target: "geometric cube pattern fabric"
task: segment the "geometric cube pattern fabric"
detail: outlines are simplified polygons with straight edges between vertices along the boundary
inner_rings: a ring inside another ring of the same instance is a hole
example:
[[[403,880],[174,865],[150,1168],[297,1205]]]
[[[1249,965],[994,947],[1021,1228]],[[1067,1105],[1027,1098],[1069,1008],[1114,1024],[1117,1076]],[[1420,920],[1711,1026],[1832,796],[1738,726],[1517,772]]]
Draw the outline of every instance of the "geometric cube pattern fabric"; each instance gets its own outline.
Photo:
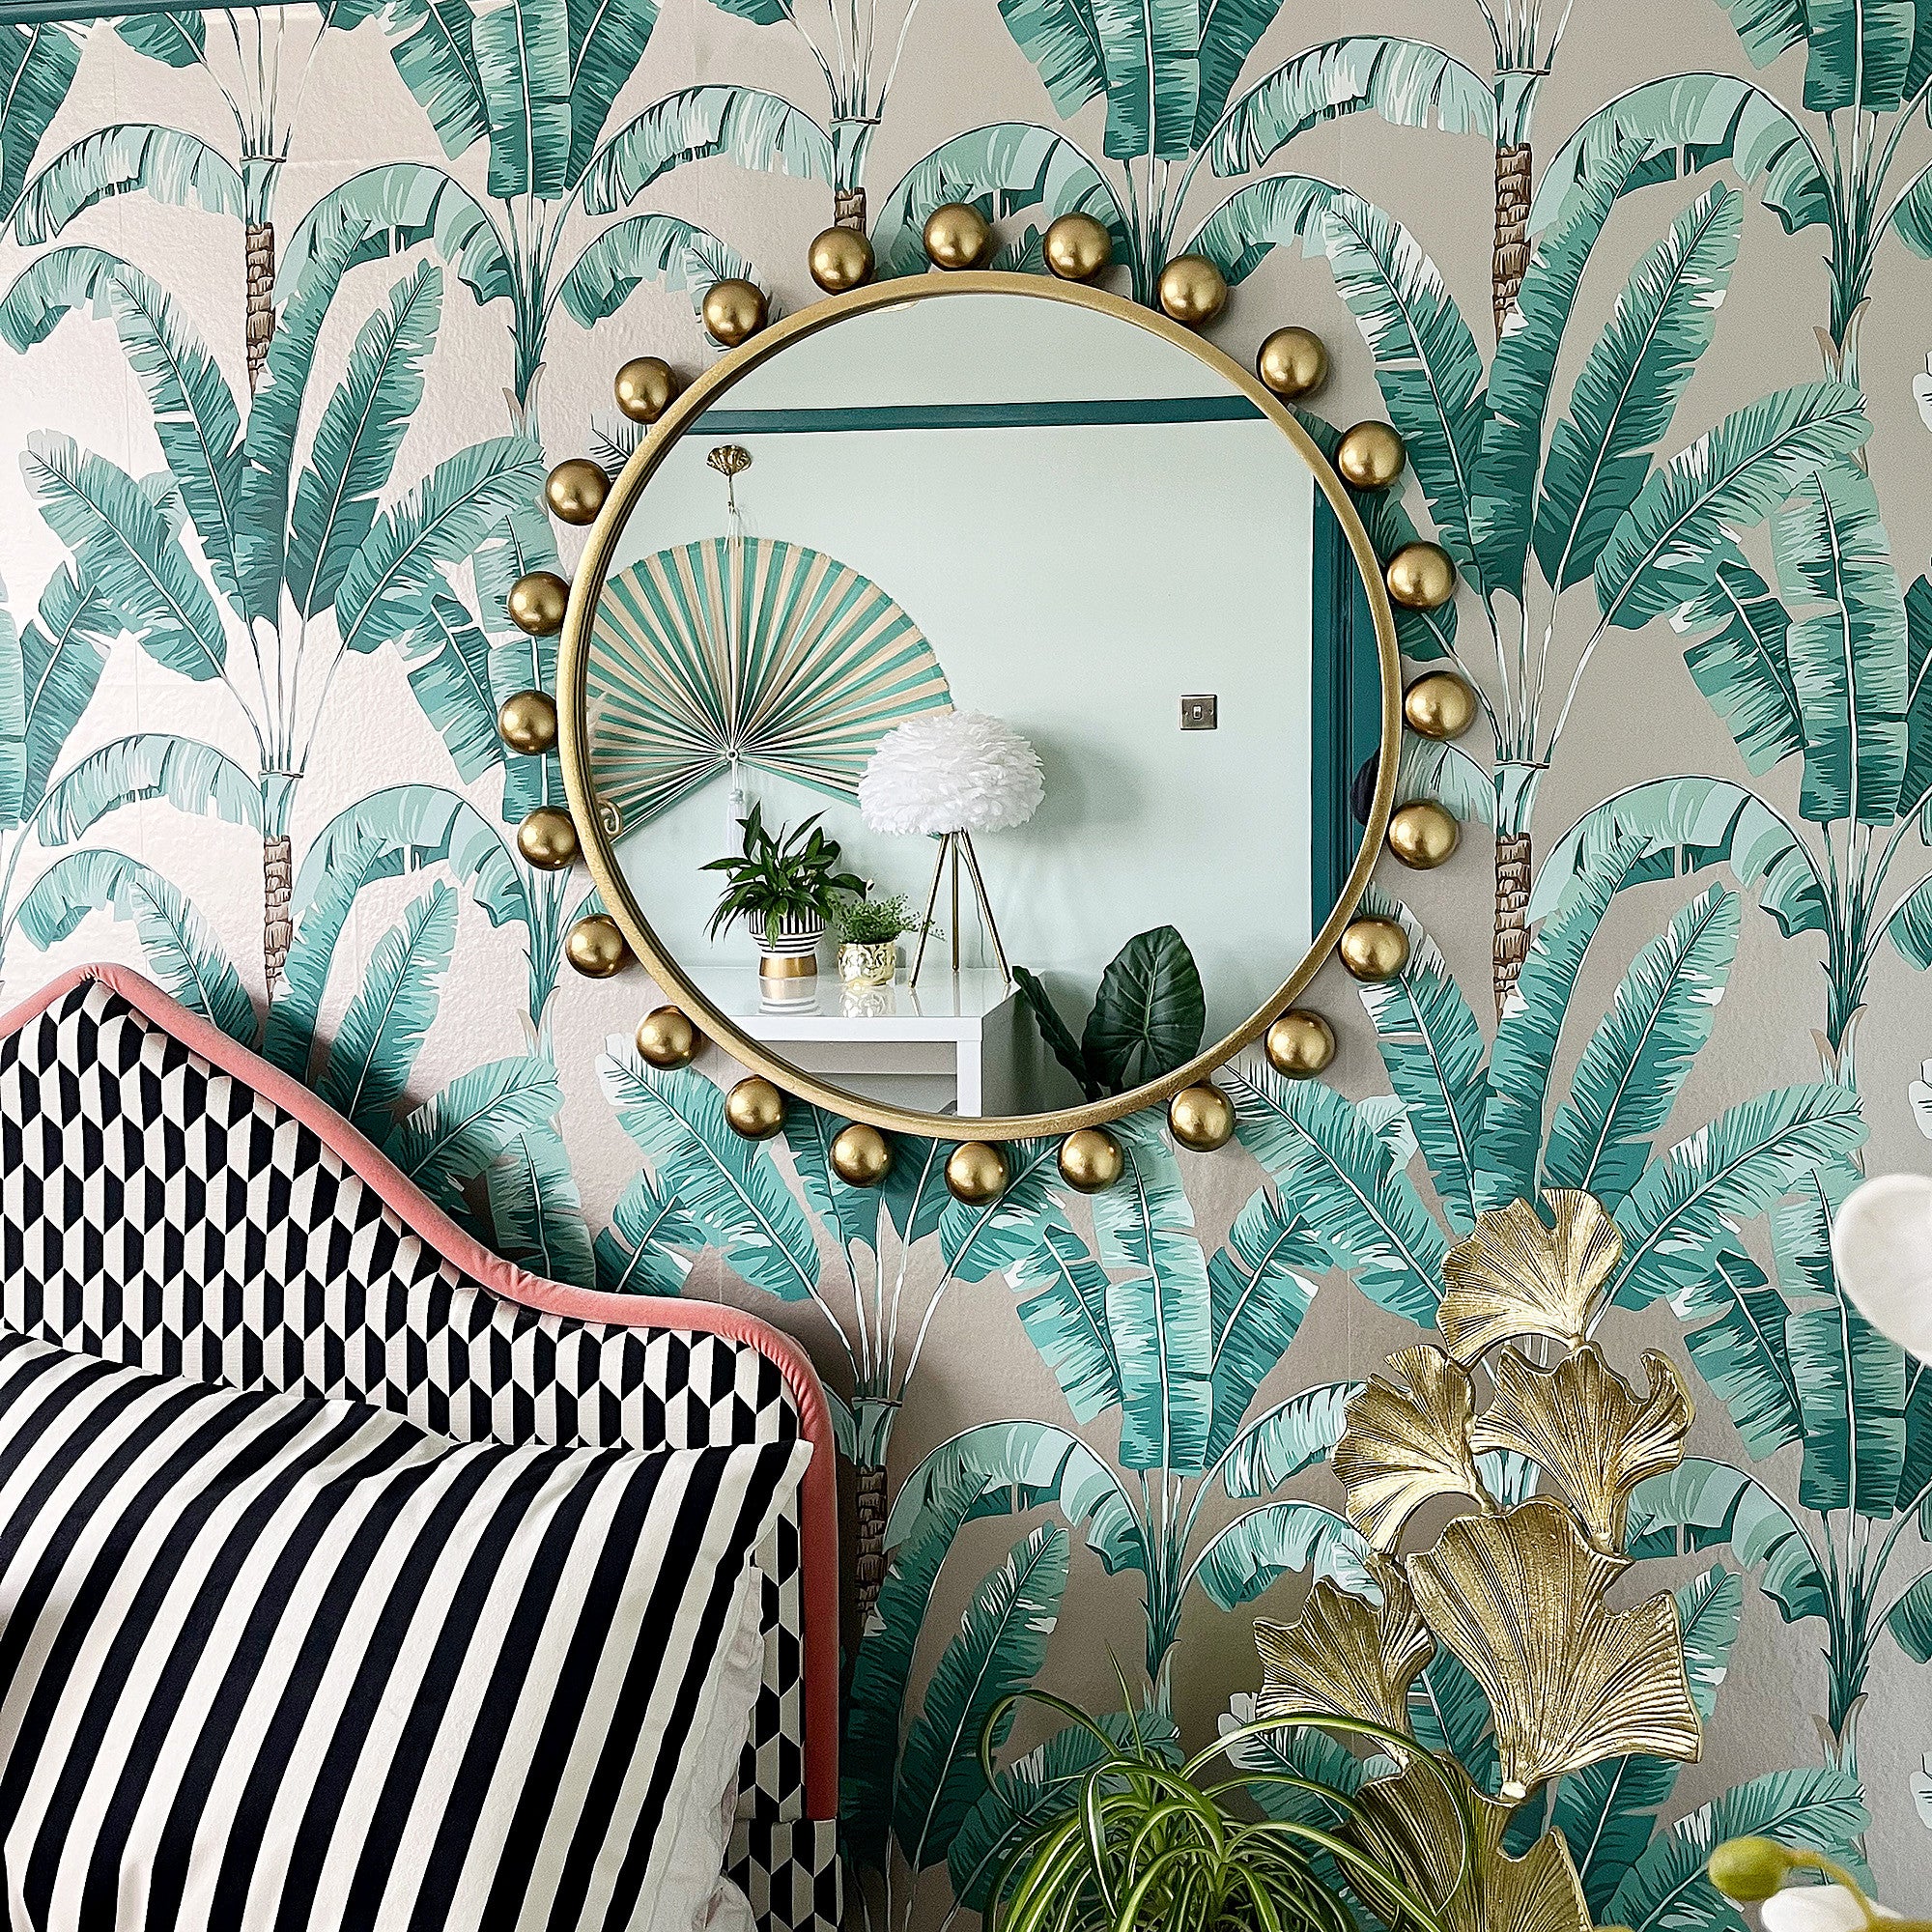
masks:
[[[0,1045],[0,1319],[11,1330],[131,1366],[251,1389],[350,1399],[384,1406],[457,1441],[676,1448],[796,1439],[801,1422],[778,1364],[729,1336],[585,1322],[510,1302],[469,1278],[427,1243],[303,1122],[167,1033],[106,982],[85,979]],[[820,1839],[806,1815],[800,1531],[794,1504],[759,1553],[766,1626],[766,1673],[748,1740],[734,1873],[771,1899],[773,1928],[812,1926],[825,1885]],[[804,1869],[773,1868],[774,1851],[795,1843]],[[813,1917],[788,1918],[780,1901],[810,1899]]]

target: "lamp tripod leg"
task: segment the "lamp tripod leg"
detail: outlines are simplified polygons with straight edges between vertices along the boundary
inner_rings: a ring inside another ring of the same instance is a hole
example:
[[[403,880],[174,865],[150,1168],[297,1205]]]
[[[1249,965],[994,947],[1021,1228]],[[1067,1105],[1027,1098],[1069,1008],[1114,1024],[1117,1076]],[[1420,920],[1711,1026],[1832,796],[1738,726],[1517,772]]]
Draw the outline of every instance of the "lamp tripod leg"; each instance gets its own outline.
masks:
[[[952,842],[952,834],[942,836],[938,849],[909,982],[916,984],[919,977],[929,937],[933,914],[937,904],[946,859]]]
[[[955,833],[948,836],[951,852],[951,946],[952,971],[956,979],[961,967],[960,903],[960,867],[959,845],[964,834]]]
[[[957,836],[962,846],[979,908],[1004,980],[1009,987],[1013,982],[1013,978],[997,925],[970,834],[964,833]]]

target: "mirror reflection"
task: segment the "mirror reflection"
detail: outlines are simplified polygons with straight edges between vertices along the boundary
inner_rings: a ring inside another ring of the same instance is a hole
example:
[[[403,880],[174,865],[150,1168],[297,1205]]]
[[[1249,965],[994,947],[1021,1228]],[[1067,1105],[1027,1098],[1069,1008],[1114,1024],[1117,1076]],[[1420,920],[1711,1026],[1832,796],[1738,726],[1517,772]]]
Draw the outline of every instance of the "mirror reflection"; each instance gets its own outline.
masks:
[[[794,1066],[876,1102],[958,1117],[1049,1111],[1132,1090],[1193,1058],[1269,1002],[1332,907],[1359,844],[1349,781],[1379,731],[1376,639],[1346,538],[1298,446],[1216,362],[1106,307],[992,291],[932,295],[912,284],[906,301],[856,312],[781,347],[713,397],[659,460],[622,526],[589,633],[585,685],[590,778],[618,869],[660,946],[719,1013]]]

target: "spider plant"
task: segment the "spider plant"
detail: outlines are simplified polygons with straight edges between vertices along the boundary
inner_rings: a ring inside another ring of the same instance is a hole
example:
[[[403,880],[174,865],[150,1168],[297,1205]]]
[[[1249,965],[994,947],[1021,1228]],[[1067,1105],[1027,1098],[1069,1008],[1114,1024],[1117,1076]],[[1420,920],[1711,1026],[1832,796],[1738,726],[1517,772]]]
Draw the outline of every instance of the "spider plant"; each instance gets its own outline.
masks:
[[[1421,1932],[1443,1932],[1447,1901],[1429,1901],[1378,1855],[1373,1829],[1357,1843],[1354,1832],[1369,1816],[1359,1799],[1316,1777],[1285,1772],[1245,1773],[1211,1783],[1201,1780],[1205,1768],[1249,1737],[1293,1728],[1277,1720],[1237,1727],[1178,1766],[1160,1739],[1145,1736],[1129,1706],[1122,1737],[1051,1693],[1026,1690],[1000,1701],[980,1736],[981,1771],[992,1784],[992,1754],[1023,1699],[1050,1707],[1089,1734],[1096,1755],[1060,1808],[1022,1840],[1007,1865],[987,1922],[998,1932],[1280,1932],[1290,1926],[1317,1932],[1352,1932],[1356,1921],[1341,1891],[1350,1889],[1383,1920]],[[1475,1833],[1464,1789],[1408,1738],[1359,1719],[1323,1719],[1321,1728],[1360,1735],[1413,1757],[1444,1785],[1463,1834],[1455,1892],[1467,1875]],[[1334,1827],[1292,1817],[1251,1818],[1252,1787],[1258,1782],[1286,1784],[1318,1803]]]
[[[700,869],[724,873],[727,883],[707,928],[713,939],[735,919],[743,917],[768,944],[776,941],[787,917],[827,920],[834,914],[837,894],[863,895],[866,883],[854,874],[836,871],[842,852],[838,842],[820,830],[817,812],[794,829],[770,832],[763,824],[760,806],[754,802],[740,822],[742,838],[741,851],[711,862]]]

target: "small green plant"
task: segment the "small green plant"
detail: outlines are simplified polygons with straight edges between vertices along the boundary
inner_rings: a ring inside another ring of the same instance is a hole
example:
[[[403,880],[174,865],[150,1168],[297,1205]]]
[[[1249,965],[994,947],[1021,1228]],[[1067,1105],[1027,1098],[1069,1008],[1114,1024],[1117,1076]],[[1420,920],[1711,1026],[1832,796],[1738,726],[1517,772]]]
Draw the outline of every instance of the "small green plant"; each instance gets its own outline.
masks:
[[[1058,1808],[1024,1838],[1008,1861],[994,1894],[989,1932],[1355,1932],[1355,1918],[1340,1889],[1346,1887],[1383,1922],[1413,1932],[1444,1932],[1444,1901],[1430,1901],[1394,1870],[1372,1831],[1353,1843],[1350,1831],[1367,1816],[1359,1798],[1315,1776],[1251,1769],[1213,1783],[1200,1781],[1205,1767],[1251,1738],[1277,1737],[1290,1726],[1279,1719],[1236,1727],[1182,1764],[1141,1729],[1129,1707],[1122,1739],[1062,1699],[1035,1690],[1008,1695],[995,1707],[980,1740],[981,1768],[990,1788],[995,1777],[992,1751],[1018,1702],[1029,1699],[1056,1710],[1091,1734],[1094,1760]],[[1362,1736],[1426,1767],[1447,1793],[1463,1836],[1452,1896],[1467,1878],[1475,1833],[1464,1786],[1408,1737],[1358,1719],[1323,1717],[1319,1729]],[[1316,1802],[1333,1826],[1286,1816],[1251,1817],[1258,1785],[1286,1787]]]
[[[836,871],[842,852],[838,842],[819,829],[817,812],[791,831],[781,827],[776,836],[764,827],[760,806],[754,802],[741,822],[742,851],[708,863],[701,870],[726,874],[727,883],[709,923],[708,931],[714,939],[730,922],[741,917],[760,927],[767,943],[776,942],[785,918],[814,916],[824,921],[833,915],[840,894],[862,895],[866,884],[854,874]]]
[[[1066,1025],[1037,976],[1024,966],[1014,968],[1014,981],[1045,1042],[1091,1102],[1153,1081],[1198,1054],[1206,1025],[1205,994],[1192,952],[1175,927],[1164,925],[1131,937],[1103,972],[1092,1009],[1078,1037]]]
[[[831,923],[843,943],[857,945],[883,945],[908,934],[940,930],[935,922],[914,918],[903,895],[881,899],[859,896],[840,897],[832,908]]]

